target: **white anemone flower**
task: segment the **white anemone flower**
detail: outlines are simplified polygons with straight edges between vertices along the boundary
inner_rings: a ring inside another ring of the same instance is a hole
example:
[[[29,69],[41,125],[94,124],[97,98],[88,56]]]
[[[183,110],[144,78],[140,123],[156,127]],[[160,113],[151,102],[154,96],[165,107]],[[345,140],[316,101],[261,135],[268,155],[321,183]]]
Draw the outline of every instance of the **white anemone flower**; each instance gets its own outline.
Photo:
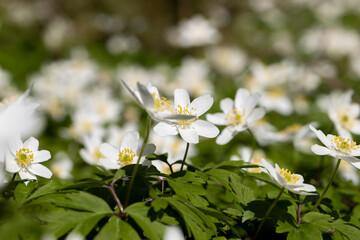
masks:
[[[356,156],[360,156],[360,146],[353,141],[349,138],[342,137],[336,136],[329,134],[327,136],[320,130],[316,129],[310,125],[310,129],[314,132],[319,139],[326,147],[315,144],[310,149],[317,155],[328,155],[333,157],[337,159],[341,159],[347,161],[355,167],[360,169],[360,159],[356,158]]]
[[[174,102],[175,107],[173,110],[174,112],[182,115],[184,114],[190,116],[195,116],[197,117],[189,120],[178,120],[170,122],[170,124],[166,122],[160,122],[154,127],[154,131],[161,136],[175,135],[180,134],[184,141],[195,144],[199,142],[199,136],[210,138],[216,137],[219,133],[218,128],[211,123],[199,119],[199,117],[209,110],[213,103],[213,99],[210,94],[206,94],[199,97],[195,99],[190,103],[190,98],[188,92],[184,89],[176,89],[174,92]]]
[[[92,165],[99,165],[99,159],[104,157],[100,152],[100,146],[102,141],[100,136],[96,134],[90,134],[92,135],[87,135],[83,137],[83,143],[85,148],[81,149],[79,153],[83,160],[89,164]]]
[[[302,195],[314,195],[317,193],[310,193],[312,192],[316,192],[316,188],[312,185],[303,183],[304,179],[303,178],[300,174],[293,174],[289,171],[287,169],[281,168],[276,164],[275,163],[275,168],[264,159],[261,159],[262,166],[267,170],[265,171],[276,183],[294,193]]]
[[[147,112],[155,121],[162,121],[166,122],[171,123],[171,120],[186,120],[195,118],[196,116],[191,115],[182,113],[183,112],[179,112],[174,113],[172,106],[172,102],[165,98],[166,97],[161,97],[157,88],[153,86],[149,83],[146,86],[138,82],[137,84],[138,92],[126,84],[124,81],[120,80],[122,83],[128,90],[140,106],[142,106]]]
[[[360,108],[359,104],[353,103],[351,102],[351,98],[353,94],[353,90],[350,90],[338,96],[334,95],[334,96],[330,98],[330,101],[328,105],[328,114],[330,118],[334,124],[338,134],[344,137],[351,138],[350,132],[357,134],[360,134],[360,122],[359,118],[360,112]]]
[[[165,240],[185,240],[184,235],[180,227],[179,226],[171,225],[165,229],[165,230],[163,238]]]
[[[238,133],[247,129],[251,123],[262,118],[265,114],[265,109],[261,107],[255,108],[258,103],[260,98],[260,94],[258,93],[251,95],[247,89],[241,88],[238,89],[235,97],[235,101],[229,98],[222,99],[220,103],[220,107],[223,113],[207,114],[207,120],[217,125],[226,125],[226,126],[216,140],[217,144],[223,145],[227,143]]]
[[[100,152],[105,158],[100,158],[100,162],[105,168],[110,169],[118,169],[122,167],[136,162],[138,157],[140,153],[139,140],[139,133],[135,131],[132,131],[127,133],[124,137],[120,147],[117,147],[113,145],[108,143],[104,143],[100,145]],[[151,144],[147,144],[144,149],[143,156],[151,154],[155,151],[155,145]]]
[[[19,173],[20,179],[33,180],[37,180],[36,175],[46,178],[50,178],[52,176],[52,172],[46,167],[39,163],[49,160],[51,157],[50,152],[46,150],[38,150],[39,145],[39,141],[33,137],[29,138],[28,140],[23,143],[19,136],[12,139],[9,143],[9,150],[6,156],[6,171],[12,173]]]

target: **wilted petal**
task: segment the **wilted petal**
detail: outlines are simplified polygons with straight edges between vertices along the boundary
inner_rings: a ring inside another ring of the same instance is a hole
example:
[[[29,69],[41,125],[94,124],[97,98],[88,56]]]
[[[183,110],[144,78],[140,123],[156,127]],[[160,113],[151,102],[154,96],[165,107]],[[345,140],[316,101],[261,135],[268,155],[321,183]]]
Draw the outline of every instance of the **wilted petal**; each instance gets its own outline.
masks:
[[[153,144],[146,144],[145,148],[144,149],[143,156],[148,156],[146,155],[153,154],[155,152],[156,148],[157,147]]]

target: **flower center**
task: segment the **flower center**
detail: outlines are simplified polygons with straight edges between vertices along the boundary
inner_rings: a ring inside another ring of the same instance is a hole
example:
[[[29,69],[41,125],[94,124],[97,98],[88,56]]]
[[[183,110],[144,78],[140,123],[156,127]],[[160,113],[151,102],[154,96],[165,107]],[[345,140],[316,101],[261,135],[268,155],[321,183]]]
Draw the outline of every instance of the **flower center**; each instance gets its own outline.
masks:
[[[355,123],[355,118],[353,117],[349,114],[349,110],[343,110],[339,112],[339,120],[341,124],[345,129],[350,130],[353,126]]]
[[[348,138],[342,138],[338,136],[335,136],[334,139],[331,140],[335,145],[338,150],[343,153],[349,153],[354,150],[358,150],[360,147],[360,146],[356,145],[356,142],[353,141]]]
[[[118,156],[119,156],[119,161],[123,166],[128,165],[132,163],[135,156],[136,156],[135,152],[130,149],[126,148],[124,148],[120,153]]]
[[[103,158],[103,156],[100,151],[99,148],[100,147],[96,147],[93,153],[94,158],[98,161],[100,158]]]
[[[279,87],[280,88],[271,88],[267,90],[267,92],[270,96],[275,97],[281,97],[285,95],[285,93],[284,89],[283,89]]]
[[[16,158],[17,160],[19,165],[21,165],[28,166],[32,161],[33,163],[33,152],[26,148],[21,148],[20,150],[16,151]]]
[[[236,108],[235,107],[232,111],[228,112],[226,117],[227,125],[231,125],[235,126],[241,124],[242,122],[243,117],[239,110]]]
[[[284,178],[288,184],[296,184],[297,181],[300,180],[300,177],[295,175],[296,174],[293,174],[289,171],[286,169],[282,169],[284,168],[280,169],[279,168],[279,172]]]
[[[172,110],[171,105],[172,104],[171,101],[167,100],[167,98],[163,97],[159,98],[161,97],[155,93],[152,93],[152,95],[154,99],[154,108],[161,112],[164,111],[168,110],[170,111]]]
[[[188,104],[184,107],[183,107],[179,105],[173,111],[173,113],[187,115],[195,115],[196,117],[196,109],[192,107],[191,109],[189,106],[189,104]],[[178,124],[183,127],[186,127],[191,125],[197,118],[192,118],[194,119],[186,120],[177,120]]]

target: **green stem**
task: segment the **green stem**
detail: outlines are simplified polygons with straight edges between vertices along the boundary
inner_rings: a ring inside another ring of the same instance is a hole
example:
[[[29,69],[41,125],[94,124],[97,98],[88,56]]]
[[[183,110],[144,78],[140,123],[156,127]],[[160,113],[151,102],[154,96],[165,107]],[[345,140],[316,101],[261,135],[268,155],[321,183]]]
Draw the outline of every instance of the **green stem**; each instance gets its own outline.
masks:
[[[146,144],[148,140],[150,131],[151,123],[151,119],[149,115],[148,114],[147,120],[146,131],[144,141],[136,164],[133,171],[130,181],[126,197],[125,204],[125,209],[128,205],[129,201],[131,192],[137,172],[139,167],[139,163],[144,151]]]
[[[340,165],[341,159],[338,159],[336,166],[330,179],[327,185],[319,198],[316,203],[312,210],[313,212],[316,209],[325,195],[334,179]]]
[[[185,162],[188,152],[188,150],[190,145],[188,142],[187,144],[184,156],[181,166],[180,171],[182,171],[184,166]]]
[[[268,209],[259,226],[257,229],[257,230],[253,238],[253,240],[255,240],[258,236],[259,232],[260,234],[261,229],[264,224],[267,217],[268,217],[272,210],[273,209],[280,198],[285,189],[284,187],[283,187],[276,198]]]
[[[12,182],[15,180],[16,176],[17,173],[14,173],[11,181]]]
[[[256,140],[254,135],[250,129],[249,127],[248,129],[247,129],[250,135],[251,135],[252,143],[252,150],[251,154],[250,159],[251,160],[253,156],[256,149]]]

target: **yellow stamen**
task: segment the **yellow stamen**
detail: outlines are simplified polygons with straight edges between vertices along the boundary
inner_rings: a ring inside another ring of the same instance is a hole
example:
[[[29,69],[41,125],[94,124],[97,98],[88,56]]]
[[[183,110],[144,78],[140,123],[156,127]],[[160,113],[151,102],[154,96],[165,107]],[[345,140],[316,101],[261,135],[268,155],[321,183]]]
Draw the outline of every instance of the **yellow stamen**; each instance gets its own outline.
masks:
[[[33,163],[33,152],[26,148],[21,148],[20,150],[16,151],[16,158],[17,160],[19,165],[28,166],[32,161]]]
[[[95,149],[93,153],[94,159],[96,159],[98,162],[99,159],[104,157],[99,150],[99,147],[95,148]]]
[[[173,113],[177,114],[190,115],[196,115],[196,109],[192,107],[191,109],[189,106],[189,104],[188,104],[184,107],[178,105],[176,109],[173,110]],[[194,119],[186,120],[177,120],[178,124],[182,126],[188,126],[196,120],[198,118],[192,118]]]
[[[119,156],[119,162],[123,165],[128,165],[132,163],[135,156],[136,156],[135,152],[130,149],[126,148],[124,148],[120,153],[118,156]]]
[[[289,171],[286,169],[282,169],[284,168],[280,169],[279,168],[279,172],[284,178],[288,184],[296,184],[297,181],[300,180],[300,177],[295,175],[296,174],[293,174]]]
[[[335,136],[334,139],[331,140],[336,146],[339,151],[343,153],[350,153],[351,151],[358,150],[360,147],[360,146],[355,144],[357,143],[353,141],[348,138],[342,138],[338,136]]]
[[[228,112],[226,117],[227,125],[231,125],[235,126],[240,124],[242,123],[242,119],[243,119],[242,115],[237,108],[234,108],[232,111]]]
[[[166,110],[170,111],[172,110],[171,106],[172,102],[168,100],[166,99],[168,98],[162,97],[160,99],[160,96],[155,94],[156,93],[152,93],[152,95],[154,99],[154,108],[158,110],[159,111],[166,111]]]

